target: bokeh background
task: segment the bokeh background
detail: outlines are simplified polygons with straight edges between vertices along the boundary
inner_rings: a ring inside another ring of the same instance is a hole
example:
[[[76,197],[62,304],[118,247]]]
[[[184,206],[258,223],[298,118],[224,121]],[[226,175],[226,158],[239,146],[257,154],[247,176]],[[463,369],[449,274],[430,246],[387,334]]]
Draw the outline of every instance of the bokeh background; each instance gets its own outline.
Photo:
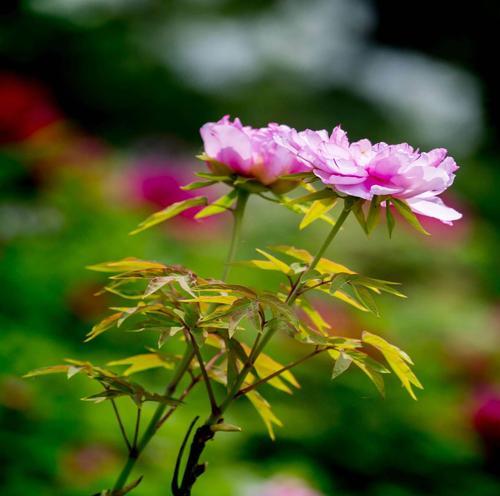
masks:
[[[0,489],[5,496],[87,496],[111,485],[125,456],[109,405],[80,402],[78,398],[96,391],[82,378],[50,377],[28,382],[20,376],[35,367],[59,363],[63,357],[86,358],[102,363],[143,351],[145,340],[112,332],[89,344],[81,344],[85,334],[115,301],[108,296],[93,297],[104,279],[84,269],[89,264],[130,256],[184,263],[204,275],[219,275],[227,242],[228,217],[197,223],[188,216],[135,237],[126,235],[145,215],[187,195],[178,189],[204,166],[192,157],[202,148],[198,128],[229,113],[256,127],[275,120],[300,128],[331,128],[340,121],[354,139],[407,141],[423,149],[446,146],[462,167],[447,201],[465,214],[453,228],[426,221],[433,236],[427,239],[400,226],[391,242],[381,228],[368,243],[357,225],[349,224],[330,253],[332,258],[369,275],[403,282],[409,300],[382,298],[382,318],[371,318],[341,306],[322,303],[322,310],[339,334],[357,336],[363,328],[380,333],[410,352],[425,388],[417,403],[407,397],[396,379],[389,377],[386,399],[381,399],[365,377],[353,370],[332,382],[329,360],[316,359],[296,371],[303,388],[292,396],[263,389],[284,424],[273,443],[251,407],[242,399],[230,413],[229,420],[245,427],[244,435],[221,435],[206,453],[211,465],[196,493],[212,496],[337,496],[500,495],[500,428],[499,355],[500,325],[498,253],[500,94],[495,48],[500,12],[498,3],[478,0],[474,4],[422,1],[417,3],[352,0],[181,0],[2,0],[0,34]],[[201,389],[179,410],[141,459],[136,473],[146,477],[134,493],[140,496],[169,494],[168,480],[179,441],[194,413],[207,408]],[[324,234],[325,227],[318,224],[299,234],[295,215],[252,200],[239,257],[251,257],[254,246],[283,243],[312,248]],[[232,278],[260,286],[276,284],[276,280],[239,267]],[[285,363],[302,352],[284,337],[273,344],[273,353]],[[155,371],[144,378],[159,389],[166,377]]]

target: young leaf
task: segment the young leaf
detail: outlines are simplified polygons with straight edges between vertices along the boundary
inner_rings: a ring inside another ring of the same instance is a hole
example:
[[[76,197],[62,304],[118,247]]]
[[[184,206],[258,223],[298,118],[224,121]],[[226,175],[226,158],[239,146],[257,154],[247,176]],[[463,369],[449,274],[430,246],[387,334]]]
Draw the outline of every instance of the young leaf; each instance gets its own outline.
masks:
[[[367,223],[363,209],[363,206],[365,202],[364,200],[359,200],[354,203],[351,209],[351,210],[355,216],[360,226],[366,234],[368,234],[368,230]]]
[[[275,265],[277,269],[285,274],[290,274],[293,272],[291,268],[285,263],[272,255],[260,249],[256,249],[256,251],[268,259],[271,263]]]
[[[273,425],[276,425],[280,427],[283,426],[282,422],[275,416],[271,409],[270,404],[256,391],[254,390],[249,392],[245,396],[248,398],[259,414],[267,427],[270,438],[274,441],[275,437]]]
[[[412,387],[413,386],[422,389],[424,388],[409,366],[412,362],[409,356],[404,352],[395,346],[389,343],[382,338],[378,336],[365,331],[362,336],[362,340],[366,343],[371,345],[378,349],[384,356],[390,366],[401,381],[403,385],[413,399],[417,399]]]
[[[294,205],[329,198],[337,198],[338,196],[331,188],[327,188],[320,191],[315,191],[306,195],[293,199],[290,203],[290,205]]]
[[[88,333],[84,342],[87,342],[94,339],[101,334],[107,331],[116,325],[120,319],[124,316],[123,312],[119,312],[111,315],[107,317],[97,324],[93,326],[92,330]]]
[[[392,238],[392,234],[395,226],[395,220],[390,207],[390,200],[386,200],[386,206],[385,204],[386,212],[386,223],[388,231],[389,238]]]
[[[139,271],[153,269],[163,270],[167,267],[165,265],[157,262],[145,261],[133,257],[129,257],[118,261],[101,263],[89,266],[86,269],[102,272],[118,273],[127,272]]]
[[[371,234],[374,229],[378,223],[380,219],[380,200],[378,196],[374,196],[371,202],[366,221],[366,228],[367,234]]]
[[[377,316],[380,315],[376,304],[373,298],[371,293],[364,287],[357,287],[353,285],[352,289],[355,295],[362,305]]]
[[[132,236],[160,223],[172,218],[178,215],[188,209],[193,207],[206,205],[208,200],[204,197],[196,197],[174,203],[162,210],[153,214],[140,223],[136,229],[130,232]]]
[[[333,208],[337,202],[337,197],[333,196],[323,199],[314,201],[307,211],[299,226],[299,229],[303,229],[319,218],[321,217]]]
[[[156,353],[149,353],[147,354],[141,354],[118,360],[107,363],[108,366],[127,365],[129,366],[123,373],[124,376],[129,376],[133,374],[154,368],[159,368],[172,369],[174,365],[174,359],[168,359]]]
[[[418,231],[426,235],[431,235],[423,227],[407,203],[399,199],[391,198],[391,202],[402,217],[413,227]]]
[[[336,378],[346,371],[349,367],[353,361],[351,357],[344,352],[340,352],[338,357],[335,362],[334,368],[332,374],[332,380]]]
[[[201,181],[193,182],[184,186],[181,187],[181,189],[187,191],[194,190],[210,186],[220,181],[216,180],[209,180],[207,181]]]
[[[209,205],[196,214],[194,218],[199,219],[219,214],[228,210],[234,204],[236,200],[238,195],[238,191],[234,188],[232,191],[225,195],[220,198],[210,205]]]

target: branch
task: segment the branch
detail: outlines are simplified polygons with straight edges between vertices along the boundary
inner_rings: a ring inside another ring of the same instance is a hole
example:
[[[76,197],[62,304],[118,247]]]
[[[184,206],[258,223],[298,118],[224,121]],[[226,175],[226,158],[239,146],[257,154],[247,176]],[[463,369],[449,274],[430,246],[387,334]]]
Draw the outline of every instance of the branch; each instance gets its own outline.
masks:
[[[255,389],[261,385],[276,377],[280,375],[284,372],[323,352],[332,348],[330,347],[326,347],[315,350],[309,354],[293,362],[277,371],[244,388],[237,392],[235,398],[242,396]]]
[[[115,399],[111,399],[111,403],[118,423],[122,436],[129,452],[133,449],[128,439],[119,411],[117,407]]]
[[[174,471],[172,482],[172,491],[174,495],[179,495],[179,485],[178,483],[180,466],[182,458],[187,442],[192,431],[196,423],[199,419],[199,416],[196,416],[191,423],[186,433],[180,448],[177,458],[175,466]]]
[[[207,372],[198,344],[197,345],[196,340],[190,330],[186,327],[186,336],[190,338],[193,348],[195,354],[199,364],[203,378],[207,391],[210,403],[212,415],[218,413],[218,408],[217,404],[213,390],[211,386],[210,379]]]

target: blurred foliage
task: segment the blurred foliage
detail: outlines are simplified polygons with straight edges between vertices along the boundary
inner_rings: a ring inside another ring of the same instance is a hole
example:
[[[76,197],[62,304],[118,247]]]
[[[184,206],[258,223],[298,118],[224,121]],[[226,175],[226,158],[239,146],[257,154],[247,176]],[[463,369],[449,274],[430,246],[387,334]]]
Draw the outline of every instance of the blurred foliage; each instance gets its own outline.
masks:
[[[2,289],[0,304],[0,443],[0,488],[8,496],[37,495],[85,496],[111,484],[125,456],[108,404],[90,405],[78,400],[98,391],[77,375],[72,388],[57,375],[35,383],[19,379],[29,370],[72,357],[100,363],[138,353],[133,335],[106,333],[91,348],[81,343],[89,330],[117,301],[111,296],[95,296],[105,279],[85,270],[85,266],[130,255],[165,263],[180,262],[205,277],[221,271],[227,235],[217,222],[196,222],[188,218],[131,238],[128,234],[146,215],[158,209],[150,197],[138,198],[129,185],[140,180],[131,174],[151,152],[161,157],[174,176],[193,168],[192,156],[200,149],[198,127],[228,112],[256,125],[278,120],[297,127],[328,128],[341,121],[354,137],[421,143],[408,125],[396,123],[384,107],[346,85],[315,85],[296,74],[270,67],[260,77],[234,87],[208,91],[189,82],[149,49],[149,34],[163,25],[174,27],[184,19],[243,19],[270,11],[281,2],[133,2],[63,2],[36,0],[3,3],[0,37],[1,70],[10,78],[0,86],[0,258]],[[482,393],[497,386],[499,367],[499,273],[495,252],[500,239],[495,224],[498,218],[498,72],[491,68],[492,29],[474,30],[471,14],[480,26],[498,21],[497,7],[482,1],[477,9],[455,6],[453,23],[444,8],[432,4],[432,23],[422,37],[422,14],[429,18],[425,1],[412,20],[381,1],[370,4],[376,26],[366,43],[411,48],[460,66],[477,77],[483,101],[484,127],[480,142],[461,155],[454,202],[466,217],[453,228],[423,222],[433,236],[427,239],[398,225],[392,241],[376,230],[369,241],[352,221],[329,252],[333,259],[374,277],[402,282],[407,301],[382,297],[379,318],[318,299],[325,317],[340,334],[358,338],[364,328],[382,335],[411,353],[424,389],[418,402],[409,401],[395,379],[388,379],[387,398],[382,401],[360,373],[345,374],[329,382],[330,363],[324,356],[296,370],[302,387],[292,398],[272,389],[264,390],[285,426],[276,431],[277,442],[269,442],[258,418],[246,402],[238,402],[226,420],[246,427],[245,437],[223,436],[206,453],[214,462],[200,483],[199,494],[240,495],[243,487],[279,473],[298,475],[326,495],[414,496],[421,495],[496,495],[500,492],[498,431],[481,429],[471,421]],[[254,258],[253,247],[284,244],[312,249],[324,235],[325,226],[315,223],[296,236],[297,216],[253,198],[239,259]],[[139,464],[137,475],[147,475],[134,495],[168,494],[169,469],[192,414],[207,407],[201,390],[170,420]],[[262,288],[280,282],[276,274],[235,267],[233,279]],[[300,349],[290,339],[272,343],[272,354],[284,363],[300,357]],[[143,372],[149,387],[160,390],[170,371]],[[31,102],[32,114],[6,105],[18,99]],[[119,399],[127,423],[133,423],[133,406]],[[25,90],[26,80],[38,90]]]

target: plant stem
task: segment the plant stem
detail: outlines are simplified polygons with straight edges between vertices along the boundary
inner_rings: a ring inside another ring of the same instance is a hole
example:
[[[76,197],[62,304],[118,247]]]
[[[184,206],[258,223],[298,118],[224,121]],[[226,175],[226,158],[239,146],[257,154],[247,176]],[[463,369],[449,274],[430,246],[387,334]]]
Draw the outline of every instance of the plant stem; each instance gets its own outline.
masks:
[[[230,269],[235,257],[239,241],[244,213],[249,196],[249,192],[240,188],[238,191],[238,197],[236,206],[233,212],[234,220],[230,246],[227,258],[224,267],[222,278],[223,281],[226,281],[229,275]]]
[[[130,451],[132,447],[129,441],[119,412],[116,403],[115,399],[111,399],[111,401],[112,407],[114,412],[123,438],[128,450]]]
[[[244,388],[238,391],[238,393],[234,396],[237,397],[244,395],[253,390],[272,379],[280,375],[284,372],[293,368],[311,358],[331,348],[329,347],[325,347],[323,348],[319,348],[297,360],[259,380]]]
[[[306,270],[300,274],[299,279],[293,288],[293,289],[287,299],[287,304],[291,305],[298,296],[298,292],[301,286],[300,282],[314,270],[320,261],[323,255],[337,234],[347,218],[351,210],[351,206],[345,204],[344,208],[338,218],[327,237]]]
[[[234,399],[240,395],[240,389],[257,358],[277,330],[277,326],[272,326],[266,334],[255,342],[247,362],[242,369],[235,383],[217,410],[210,415],[205,423],[197,429],[193,437],[182,481],[179,488],[176,481],[174,496],[190,496],[192,486],[205,470],[205,464],[200,464],[199,460],[207,442],[213,438],[215,434],[211,427],[222,420],[222,416]],[[351,205],[346,202],[342,211],[332,229],[306,270],[299,277],[287,298],[286,303],[291,306],[299,295],[302,280],[314,270],[320,261],[323,255],[339,231],[350,213]],[[242,208],[239,200],[235,213],[235,225],[230,253],[233,251],[233,246],[237,241],[238,237],[240,217],[246,198]],[[278,375],[284,371],[327,349],[325,348],[313,352],[305,357],[279,371],[274,375]],[[227,259],[232,261],[231,254]],[[229,273],[225,271],[225,276]]]
[[[163,404],[159,404],[148,425],[139,443],[129,451],[129,456],[126,463],[121,472],[112,490],[119,490],[124,486],[138,458],[157,430],[158,424],[168,405]],[[165,391],[165,396],[171,396],[175,390],[178,384],[187,370],[194,355],[193,348],[188,346],[182,359]]]

